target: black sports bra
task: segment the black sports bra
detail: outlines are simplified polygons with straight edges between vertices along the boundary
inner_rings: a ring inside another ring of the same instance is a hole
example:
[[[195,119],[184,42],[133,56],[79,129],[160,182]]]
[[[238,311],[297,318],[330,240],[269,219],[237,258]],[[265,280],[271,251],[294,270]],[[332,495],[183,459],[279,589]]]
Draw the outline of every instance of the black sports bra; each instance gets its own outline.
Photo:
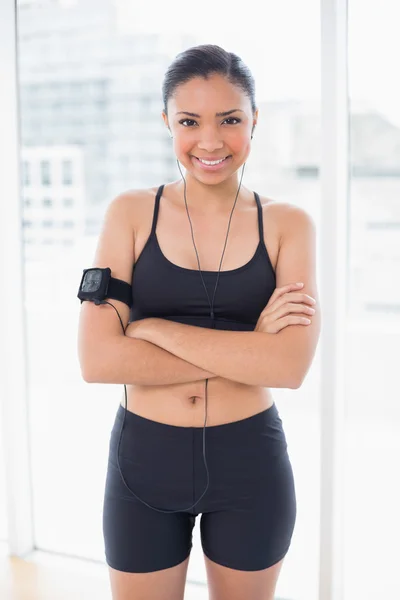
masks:
[[[276,276],[264,241],[263,230],[262,208],[259,196],[254,192],[257,205],[260,240],[254,255],[249,262],[235,269],[220,271],[219,280],[214,300],[214,325],[210,316],[210,305],[198,269],[190,269],[178,266],[167,259],[162,252],[156,236],[156,227],[160,201],[164,187],[164,183],[158,189],[155,201],[153,219],[151,232],[141,253],[133,268],[132,284],[133,304],[130,313],[130,321],[152,317],[156,317],[207,328],[250,331],[254,329],[260,314],[267,304],[276,286]],[[201,270],[211,303],[213,296],[218,271],[209,271]]]

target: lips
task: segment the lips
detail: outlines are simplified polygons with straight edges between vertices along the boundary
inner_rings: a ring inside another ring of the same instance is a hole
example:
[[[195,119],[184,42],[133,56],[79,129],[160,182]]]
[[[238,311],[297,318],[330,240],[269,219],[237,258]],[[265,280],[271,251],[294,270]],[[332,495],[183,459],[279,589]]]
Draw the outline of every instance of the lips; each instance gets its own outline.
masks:
[[[200,169],[204,172],[214,172],[222,170],[228,165],[229,165],[231,160],[231,156],[224,157],[223,159],[212,159],[215,160],[220,160],[214,164],[209,164],[205,163],[201,160],[194,156],[192,156],[192,160],[196,167]]]
[[[210,162],[215,161],[221,160],[226,158],[231,155],[225,155],[227,156],[217,157],[199,157],[195,156],[195,158],[198,158],[199,160],[212,161]]]
[[[231,155],[227,155],[220,157],[199,157],[192,155],[196,158],[200,160],[209,161],[211,162],[216,161],[222,160],[227,158]]]

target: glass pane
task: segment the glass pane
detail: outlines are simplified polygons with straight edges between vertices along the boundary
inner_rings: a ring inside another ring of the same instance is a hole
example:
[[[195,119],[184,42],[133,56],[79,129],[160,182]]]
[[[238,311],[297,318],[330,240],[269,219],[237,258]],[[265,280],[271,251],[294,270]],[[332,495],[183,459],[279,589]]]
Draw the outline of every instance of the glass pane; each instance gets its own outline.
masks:
[[[186,4],[176,0],[163,12],[148,4],[106,0],[66,0],[53,3],[18,1],[18,39],[24,196],[23,222],[29,374],[30,416],[36,546],[41,549],[104,561],[101,515],[110,430],[123,390],[123,386],[88,384],[81,379],[76,343],[80,303],[76,296],[83,269],[91,265],[105,210],[112,198],[125,189],[154,187],[180,177],[162,118],[161,82],[166,68],[180,50],[202,43],[215,43],[242,56],[255,76],[259,120],[242,183],[275,200],[303,206],[318,224],[320,196],[319,180],[320,98],[319,4],[318,0],[273,2],[263,4],[263,18],[257,18],[257,10],[243,11],[243,3],[204,5],[192,18]],[[317,598],[318,553],[319,451],[317,356],[301,390],[272,390],[283,421],[296,482],[298,509],[295,533],[277,587],[277,596],[297,600]],[[196,522],[188,580],[206,582],[199,530]]]
[[[346,483],[345,540],[345,597],[349,600],[356,597],[367,599],[399,597],[398,559],[399,555],[397,541],[400,535],[400,498],[399,473],[400,441],[400,410],[397,372],[399,360],[400,328],[400,92],[396,76],[400,44],[398,33],[398,4],[390,0],[378,4],[352,0],[349,4],[349,75],[351,118],[350,122],[351,142],[351,241],[350,320],[348,338]]]

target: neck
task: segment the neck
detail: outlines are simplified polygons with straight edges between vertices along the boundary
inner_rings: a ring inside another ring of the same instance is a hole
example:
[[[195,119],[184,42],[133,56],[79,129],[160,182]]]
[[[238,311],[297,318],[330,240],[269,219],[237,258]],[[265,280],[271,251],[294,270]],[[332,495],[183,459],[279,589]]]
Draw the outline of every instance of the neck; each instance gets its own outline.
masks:
[[[186,199],[188,206],[203,214],[208,214],[227,213],[231,210],[237,194],[242,173],[243,165],[232,177],[219,183],[213,184],[207,184],[200,181],[194,177],[189,171],[184,174],[186,182]],[[183,180],[179,180],[176,184],[176,192],[184,204],[185,185]],[[242,181],[236,203],[236,207],[240,202],[241,198],[248,196],[249,191],[244,187]]]

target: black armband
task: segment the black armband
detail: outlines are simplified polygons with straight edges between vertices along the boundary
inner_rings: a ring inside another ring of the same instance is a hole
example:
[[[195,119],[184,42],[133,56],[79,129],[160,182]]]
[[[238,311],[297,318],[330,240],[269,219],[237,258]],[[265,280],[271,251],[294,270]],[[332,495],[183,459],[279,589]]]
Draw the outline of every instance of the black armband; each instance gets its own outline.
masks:
[[[96,304],[102,304],[106,298],[111,298],[119,300],[127,304],[131,309],[133,302],[131,285],[125,281],[115,278],[111,276],[111,268],[94,268],[84,269],[77,296],[81,300],[81,304],[85,300],[93,301]]]

